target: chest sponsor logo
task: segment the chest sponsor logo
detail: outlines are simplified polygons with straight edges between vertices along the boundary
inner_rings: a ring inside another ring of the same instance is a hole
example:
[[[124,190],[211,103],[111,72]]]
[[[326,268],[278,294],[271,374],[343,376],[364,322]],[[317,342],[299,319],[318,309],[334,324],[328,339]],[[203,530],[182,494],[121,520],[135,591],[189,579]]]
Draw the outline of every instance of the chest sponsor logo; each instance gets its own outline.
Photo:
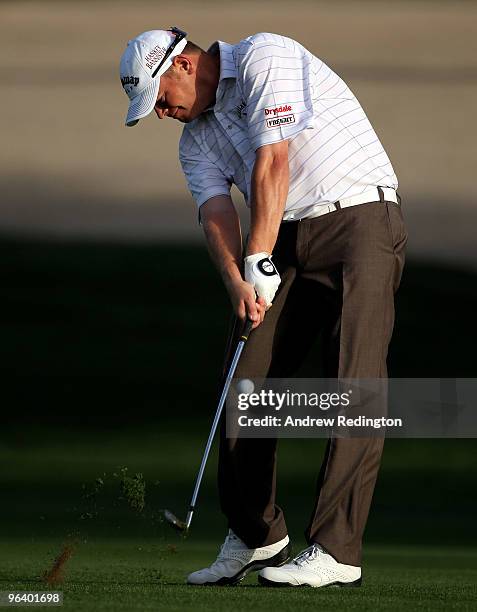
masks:
[[[277,116],[283,113],[288,113],[292,110],[292,106],[287,104],[283,104],[285,105],[277,106],[278,107],[265,108],[264,111],[266,117],[271,116]]]
[[[241,102],[235,109],[235,111],[239,119],[247,115],[246,106],[247,106],[245,101],[241,101]]]
[[[295,123],[295,117],[294,113],[289,115],[281,116],[267,119],[266,124],[267,128],[273,128],[288,124]]]

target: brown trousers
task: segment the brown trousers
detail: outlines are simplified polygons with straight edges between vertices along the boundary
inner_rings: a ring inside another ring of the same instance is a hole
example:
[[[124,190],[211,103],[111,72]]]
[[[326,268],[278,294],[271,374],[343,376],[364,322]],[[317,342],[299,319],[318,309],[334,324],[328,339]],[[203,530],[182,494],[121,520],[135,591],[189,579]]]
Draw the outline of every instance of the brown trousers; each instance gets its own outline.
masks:
[[[387,378],[386,359],[394,323],[394,294],[399,286],[404,262],[404,249],[407,238],[400,206],[389,202],[373,202],[339,210],[313,219],[282,223],[274,252],[274,261],[282,279],[272,307],[267,313],[263,323],[251,334],[236,371],[236,378],[293,377],[318,333],[322,333],[325,376],[348,378]],[[327,549],[339,562],[360,566],[362,539],[382,455],[383,438],[334,438],[329,440],[318,478],[316,499],[305,535],[309,543],[317,542]],[[268,545],[285,537],[287,533],[283,512],[275,503],[276,465],[276,439],[227,439],[224,418],[221,427],[218,480],[221,506],[232,530],[251,548]],[[236,321],[230,334],[225,369],[227,370],[242,324]]]

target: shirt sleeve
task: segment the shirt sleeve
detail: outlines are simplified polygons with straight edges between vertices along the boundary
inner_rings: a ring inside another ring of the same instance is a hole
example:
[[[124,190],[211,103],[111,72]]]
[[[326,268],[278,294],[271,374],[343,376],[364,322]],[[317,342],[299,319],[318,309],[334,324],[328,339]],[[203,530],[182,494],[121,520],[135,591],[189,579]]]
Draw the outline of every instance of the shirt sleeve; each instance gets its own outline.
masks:
[[[314,128],[312,98],[309,68],[310,61],[297,45],[291,48],[287,44],[269,43],[255,44],[251,42],[240,64],[238,74],[238,82],[247,105],[247,117],[249,136],[254,150],[264,145],[289,139],[305,129]]]
[[[230,195],[231,184],[221,170],[203,153],[193,137],[185,128],[180,139],[179,152],[179,159],[190,191],[199,208],[208,200],[212,197],[219,195]]]

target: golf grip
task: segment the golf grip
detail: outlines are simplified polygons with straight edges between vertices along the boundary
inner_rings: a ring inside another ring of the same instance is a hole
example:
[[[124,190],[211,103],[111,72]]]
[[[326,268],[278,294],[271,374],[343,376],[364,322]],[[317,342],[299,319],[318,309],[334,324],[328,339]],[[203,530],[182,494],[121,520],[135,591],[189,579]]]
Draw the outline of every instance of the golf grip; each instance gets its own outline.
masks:
[[[240,339],[242,341],[246,342],[252,330],[253,324],[254,323],[251,319],[247,319],[244,325]]]
[[[212,444],[225,402],[231,382],[233,378],[239,359],[253,327],[253,321],[247,319],[244,325],[235,353],[228,371],[217,409],[205,449],[197,477],[186,520],[186,531],[190,526],[195,508],[198,494],[205,468]]]

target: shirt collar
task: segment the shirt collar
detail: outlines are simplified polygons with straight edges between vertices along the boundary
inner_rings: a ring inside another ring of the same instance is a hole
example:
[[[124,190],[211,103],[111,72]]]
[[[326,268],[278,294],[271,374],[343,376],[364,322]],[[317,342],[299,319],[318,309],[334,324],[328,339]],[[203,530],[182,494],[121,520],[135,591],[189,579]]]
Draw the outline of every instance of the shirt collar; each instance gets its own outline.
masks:
[[[208,52],[213,55],[220,53],[220,71],[219,82],[228,78],[237,78],[237,72],[233,55],[234,46],[222,41],[216,41],[209,47]]]
[[[221,41],[216,41],[209,47],[210,48],[206,51],[212,55],[220,54],[220,68],[219,81],[216,94],[216,100],[215,104],[205,109],[204,113],[214,110],[217,104],[221,100],[223,93],[223,81],[226,79],[236,79],[237,75],[237,71],[235,67],[235,63],[233,55],[233,50],[234,46]]]

